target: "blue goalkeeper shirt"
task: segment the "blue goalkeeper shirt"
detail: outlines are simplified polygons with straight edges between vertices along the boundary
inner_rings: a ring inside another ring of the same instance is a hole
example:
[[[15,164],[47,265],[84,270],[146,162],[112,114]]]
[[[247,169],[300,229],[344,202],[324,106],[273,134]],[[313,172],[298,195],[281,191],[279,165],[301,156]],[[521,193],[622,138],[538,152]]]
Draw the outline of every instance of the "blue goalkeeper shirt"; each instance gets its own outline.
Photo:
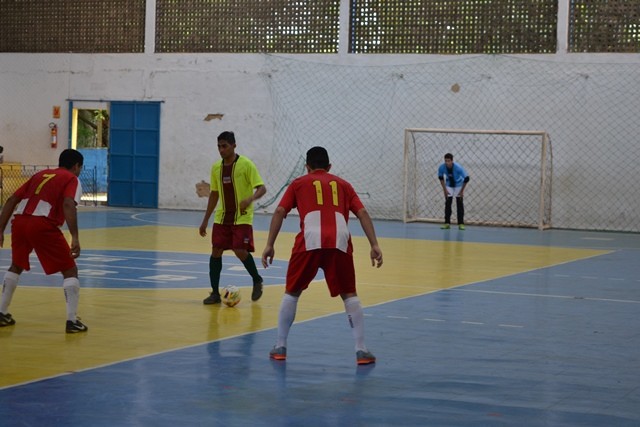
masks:
[[[445,185],[452,188],[462,186],[466,178],[468,178],[468,174],[462,166],[454,162],[451,169],[447,168],[445,163],[440,165],[438,171],[438,178],[445,181]]]

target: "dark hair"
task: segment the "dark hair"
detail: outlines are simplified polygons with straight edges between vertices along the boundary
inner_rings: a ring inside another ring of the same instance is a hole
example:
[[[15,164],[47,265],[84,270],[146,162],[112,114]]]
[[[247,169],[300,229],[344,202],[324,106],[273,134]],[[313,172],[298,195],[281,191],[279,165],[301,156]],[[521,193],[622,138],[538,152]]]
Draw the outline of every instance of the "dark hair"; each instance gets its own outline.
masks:
[[[453,155],[451,153],[447,153],[444,155],[444,159],[449,159],[453,160]]]
[[[59,166],[67,169],[71,169],[74,165],[78,164],[82,167],[84,158],[82,154],[78,151],[73,149],[66,149],[61,152],[59,159]]]
[[[236,144],[235,137],[234,133],[231,131],[224,131],[219,135],[217,139],[218,141],[223,140],[229,143],[230,144],[234,145]]]
[[[306,156],[306,164],[312,169],[327,169],[329,166],[329,157],[326,149],[320,146],[316,146],[308,150]]]

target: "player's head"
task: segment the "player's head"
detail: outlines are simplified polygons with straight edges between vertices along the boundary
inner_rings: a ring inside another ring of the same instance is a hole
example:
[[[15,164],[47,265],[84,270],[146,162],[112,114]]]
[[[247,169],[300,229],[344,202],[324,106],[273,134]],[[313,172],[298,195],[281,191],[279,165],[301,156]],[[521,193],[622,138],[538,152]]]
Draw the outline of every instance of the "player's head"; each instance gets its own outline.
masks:
[[[235,136],[233,132],[231,131],[224,131],[217,137],[218,142],[222,141],[226,141],[227,143],[231,145],[235,145],[236,143]]]
[[[447,168],[451,169],[453,166],[453,155],[450,153],[446,153],[444,156],[444,161]]]
[[[312,170],[318,169],[322,169],[329,170],[330,166],[328,153],[326,149],[320,146],[316,146],[308,150],[306,156],[306,163],[308,167]]]
[[[72,171],[78,175],[82,168],[84,159],[82,154],[78,151],[73,149],[66,149],[61,152],[58,166]],[[77,170],[73,171],[75,167]]]
[[[236,158],[235,149],[236,144],[235,137],[234,133],[230,131],[224,131],[218,136],[217,141],[217,145],[218,151],[223,160],[227,163],[231,162]]]

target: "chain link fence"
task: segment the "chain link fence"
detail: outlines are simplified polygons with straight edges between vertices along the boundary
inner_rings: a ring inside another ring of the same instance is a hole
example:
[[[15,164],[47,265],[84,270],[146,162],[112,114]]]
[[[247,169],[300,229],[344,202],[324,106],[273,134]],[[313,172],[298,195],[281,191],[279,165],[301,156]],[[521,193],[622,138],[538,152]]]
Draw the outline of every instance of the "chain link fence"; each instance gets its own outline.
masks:
[[[547,132],[553,142],[553,177],[551,222],[554,228],[640,232],[640,191],[635,183],[640,155],[638,112],[640,108],[640,68],[633,63],[573,63],[500,56],[453,57],[442,61],[400,65],[361,66],[324,63],[267,55],[263,77],[273,99],[275,133],[269,173],[264,175],[267,187],[275,193],[286,186],[308,148],[320,144],[328,149],[333,164],[332,171],[350,181],[375,219],[403,219],[403,132],[408,128],[535,130]],[[465,195],[470,220],[481,201],[472,201],[482,178],[476,172],[472,153],[458,150],[453,154],[469,169],[472,179]],[[426,171],[434,185],[432,191],[421,195],[426,202],[443,191],[437,187],[436,171]],[[511,157],[497,154],[494,168],[503,169],[510,167]],[[440,146],[438,157],[456,147]]]
[[[2,164],[0,167],[0,202],[2,207],[11,195],[32,176],[38,172],[50,168],[54,169],[58,166],[40,165]],[[92,168],[84,168],[79,177],[83,189],[81,200],[81,204],[87,206],[98,206],[100,198],[98,190],[98,174],[97,167]]]

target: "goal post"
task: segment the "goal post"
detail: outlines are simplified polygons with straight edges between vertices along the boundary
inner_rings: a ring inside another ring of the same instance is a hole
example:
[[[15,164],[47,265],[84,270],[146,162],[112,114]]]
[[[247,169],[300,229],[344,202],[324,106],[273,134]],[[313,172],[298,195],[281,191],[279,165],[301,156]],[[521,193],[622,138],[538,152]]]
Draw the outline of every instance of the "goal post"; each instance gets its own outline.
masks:
[[[543,230],[551,227],[552,150],[549,135],[544,131],[534,131],[407,128],[404,137],[404,180],[403,205],[405,222],[443,222],[445,200],[437,174],[438,166],[443,163],[445,153],[453,153],[455,163],[462,165],[471,178],[464,192],[465,209],[465,223],[470,224],[537,228]],[[453,206],[452,223],[456,218],[455,202]]]

